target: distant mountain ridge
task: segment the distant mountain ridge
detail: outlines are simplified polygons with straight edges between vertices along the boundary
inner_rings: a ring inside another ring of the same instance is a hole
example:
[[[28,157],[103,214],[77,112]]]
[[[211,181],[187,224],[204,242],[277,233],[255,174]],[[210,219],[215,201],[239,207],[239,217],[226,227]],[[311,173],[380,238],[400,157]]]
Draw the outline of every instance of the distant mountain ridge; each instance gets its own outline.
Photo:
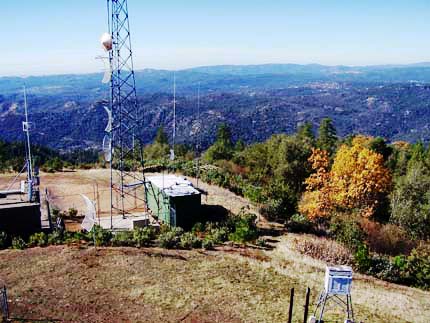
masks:
[[[310,121],[316,126],[323,117],[332,118],[341,136],[357,132],[382,136],[390,140],[430,141],[430,62],[407,65],[353,66],[327,66],[315,64],[303,65],[291,64],[239,65],[207,66],[176,71],[178,102],[177,108],[178,116],[177,141],[192,144],[200,137],[205,147],[212,142],[218,123],[225,122],[232,126],[235,138],[242,138],[248,142],[261,141],[276,133],[293,133],[301,122]],[[18,77],[0,77],[0,138],[8,140],[22,140],[21,122],[23,115],[22,103],[23,99],[22,88],[25,82],[29,95],[30,117],[35,124],[34,141],[48,146],[66,150],[75,148],[100,147],[106,120],[103,104],[108,98],[108,86],[101,83],[102,73],[89,74]],[[139,103],[145,114],[145,128],[140,131],[145,143],[152,140],[158,127],[163,125],[170,134],[173,116],[172,109],[173,72],[168,70],[147,69],[135,72],[138,89]],[[197,132],[196,108],[198,83],[201,90],[201,109],[204,126]]]

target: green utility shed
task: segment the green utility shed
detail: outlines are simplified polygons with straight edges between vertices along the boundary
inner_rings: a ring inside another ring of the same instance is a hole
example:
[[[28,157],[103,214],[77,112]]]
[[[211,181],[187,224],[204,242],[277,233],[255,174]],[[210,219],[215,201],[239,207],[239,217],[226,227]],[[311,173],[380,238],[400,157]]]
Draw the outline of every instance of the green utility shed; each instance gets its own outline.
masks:
[[[162,222],[171,226],[178,226],[189,230],[198,220],[200,216],[201,202],[201,193],[193,187],[192,183],[184,178],[174,175],[159,175],[157,176],[151,176],[146,178],[145,191],[147,204],[153,215]]]

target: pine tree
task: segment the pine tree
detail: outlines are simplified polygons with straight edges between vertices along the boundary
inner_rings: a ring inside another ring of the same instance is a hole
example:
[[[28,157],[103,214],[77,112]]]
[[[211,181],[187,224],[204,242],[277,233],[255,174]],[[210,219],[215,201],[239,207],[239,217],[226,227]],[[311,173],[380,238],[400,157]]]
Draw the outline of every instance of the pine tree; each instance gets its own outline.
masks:
[[[338,139],[335,127],[334,127],[331,119],[329,118],[325,118],[321,121],[320,126],[318,132],[317,146],[321,149],[326,151],[331,155],[335,152],[336,146],[336,144]]]

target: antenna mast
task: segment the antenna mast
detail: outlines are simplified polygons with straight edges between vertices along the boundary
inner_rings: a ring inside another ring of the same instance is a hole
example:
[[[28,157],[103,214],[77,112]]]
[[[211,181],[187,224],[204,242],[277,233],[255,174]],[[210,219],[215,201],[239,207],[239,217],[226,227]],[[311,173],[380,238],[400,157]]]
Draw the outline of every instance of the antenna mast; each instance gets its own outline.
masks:
[[[32,182],[33,176],[33,170],[31,150],[30,139],[30,125],[28,119],[27,95],[26,91],[26,88],[25,85],[23,89],[24,93],[24,100],[25,118],[25,122],[23,122],[23,131],[25,132],[26,136],[26,156],[27,174],[27,178],[29,185],[29,187]]]
[[[141,153],[141,140],[135,140],[143,122],[143,112],[138,108],[137,95],[132,53],[127,0],[107,0],[108,20],[109,33],[107,41],[103,44],[109,53],[109,60],[111,72],[110,85],[110,108],[112,116],[112,126],[110,134],[111,146],[111,158],[110,162],[111,168],[111,228],[113,228],[112,218],[114,214],[125,216],[133,209],[146,206],[144,198],[138,198],[142,204],[135,207],[134,200],[136,195],[133,191],[144,184],[143,165],[143,159]],[[142,172],[137,172],[133,167],[135,159],[135,155],[139,155]],[[114,195],[119,197],[114,204]],[[139,153],[135,154],[135,148],[139,148]]]

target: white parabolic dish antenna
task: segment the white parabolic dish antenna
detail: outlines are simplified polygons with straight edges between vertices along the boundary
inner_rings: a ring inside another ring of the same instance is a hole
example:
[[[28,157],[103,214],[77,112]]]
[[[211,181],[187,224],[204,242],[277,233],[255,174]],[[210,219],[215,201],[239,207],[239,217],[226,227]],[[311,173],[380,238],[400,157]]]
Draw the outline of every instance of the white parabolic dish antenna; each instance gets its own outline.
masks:
[[[89,232],[91,231],[96,221],[96,212],[94,204],[88,197],[82,194],[81,195],[85,202],[87,208],[85,217],[81,225],[81,227],[85,230]]]
[[[113,46],[112,36],[108,33],[103,33],[100,39],[101,44],[106,52],[111,51]]]

